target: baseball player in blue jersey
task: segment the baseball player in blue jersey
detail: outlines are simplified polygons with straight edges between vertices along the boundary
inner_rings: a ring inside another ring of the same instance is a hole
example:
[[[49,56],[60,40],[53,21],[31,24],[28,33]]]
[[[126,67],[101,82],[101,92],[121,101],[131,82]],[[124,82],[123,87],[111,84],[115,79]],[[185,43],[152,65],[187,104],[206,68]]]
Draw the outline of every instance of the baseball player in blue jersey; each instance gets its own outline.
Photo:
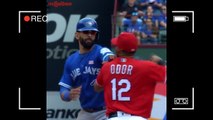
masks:
[[[70,56],[68,58],[65,63],[63,75],[59,83],[60,87],[60,93],[62,100],[67,101],[74,100],[78,98],[79,98],[82,109],[79,113],[77,120],[106,120],[105,111],[105,106],[103,92],[99,93],[95,92],[93,86],[95,80],[99,72],[101,67],[104,62],[110,60],[115,55],[107,48],[99,46],[101,45],[94,44],[94,42],[98,37],[99,32],[97,24],[95,20],[91,18],[82,18],[77,24],[77,30],[75,34],[75,38],[78,40],[79,46],[79,50],[74,53]]]

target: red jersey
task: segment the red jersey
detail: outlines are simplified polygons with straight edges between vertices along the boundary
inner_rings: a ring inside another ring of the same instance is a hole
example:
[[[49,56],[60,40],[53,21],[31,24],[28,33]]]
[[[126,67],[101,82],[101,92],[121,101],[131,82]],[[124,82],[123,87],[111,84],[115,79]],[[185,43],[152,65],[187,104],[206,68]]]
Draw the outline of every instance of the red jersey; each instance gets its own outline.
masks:
[[[155,63],[150,61],[146,61],[138,60],[131,58],[123,58],[119,57],[110,62],[104,64],[102,68],[101,69],[96,81],[98,85],[104,87],[104,93],[105,101],[107,108],[107,113],[106,111],[107,116],[111,113],[113,112],[120,111],[134,115],[141,116],[145,118],[149,118],[151,114],[155,88],[157,82],[164,82],[166,78],[166,68],[165,66],[161,66]]]

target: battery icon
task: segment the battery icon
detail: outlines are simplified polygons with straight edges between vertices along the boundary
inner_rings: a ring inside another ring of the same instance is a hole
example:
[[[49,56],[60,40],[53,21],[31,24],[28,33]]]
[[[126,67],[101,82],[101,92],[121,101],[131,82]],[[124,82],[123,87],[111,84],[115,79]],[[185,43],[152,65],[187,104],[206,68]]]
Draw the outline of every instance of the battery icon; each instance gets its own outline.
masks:
[[[189,21],[189,17],[187,16],[173,16],[173,22],[184,22]]]

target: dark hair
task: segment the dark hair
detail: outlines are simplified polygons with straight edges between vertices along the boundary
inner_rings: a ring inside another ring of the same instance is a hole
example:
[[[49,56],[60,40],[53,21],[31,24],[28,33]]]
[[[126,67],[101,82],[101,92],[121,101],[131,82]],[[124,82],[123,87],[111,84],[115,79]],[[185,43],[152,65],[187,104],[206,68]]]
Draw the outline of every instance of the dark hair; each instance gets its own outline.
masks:
[[[133,56],[136,52],[137,51],[129,52],[122,50],[122,54],[126,56]]]

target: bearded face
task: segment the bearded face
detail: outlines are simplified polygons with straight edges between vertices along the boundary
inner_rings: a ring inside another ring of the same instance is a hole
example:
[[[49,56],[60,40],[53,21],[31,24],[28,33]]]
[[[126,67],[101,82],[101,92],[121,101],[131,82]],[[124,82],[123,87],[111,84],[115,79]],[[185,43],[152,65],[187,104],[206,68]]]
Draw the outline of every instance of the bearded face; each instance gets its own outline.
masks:
[[[93,38],[86,38],[86,39],[82,37],[81,36],[79,40],[81,44],[84,48],[89,49],[94,45],[94,40],[91,39]]]
[[[85,49],[89,49],[94,45],[96,37],[97,32],[95,31],[80,31],[82,32],[77,32],[76,37],[78,39],[80,43]]]

